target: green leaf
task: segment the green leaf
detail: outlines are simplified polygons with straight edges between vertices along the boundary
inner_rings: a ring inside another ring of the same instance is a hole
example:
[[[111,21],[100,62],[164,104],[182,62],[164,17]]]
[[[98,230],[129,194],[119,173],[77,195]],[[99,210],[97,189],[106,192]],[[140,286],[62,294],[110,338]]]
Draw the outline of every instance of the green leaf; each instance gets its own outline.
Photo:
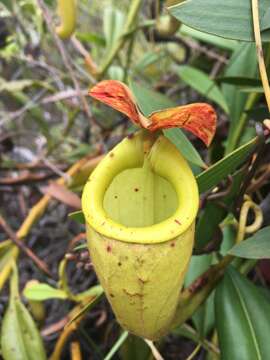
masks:
[[[253,284],[240,274],[233,268],[229,268],[226,272],[223,280],[217,288],[215,299],[215,305],[216,321],[220,348],[221,350],[221,359],[229,359],[261,360],[268,359],[270,352],[270,344],[269,340],[270,326],[270,303],[263,293]]]
[[[225,39],[219,37],[215,35],[209,34],[202,32],[190,27],[183,24],[182,25],[180,29],[180,33],[185,36],[188,36],[194,39],[204,42],[208,44],[213,45],[219,48],[227,50],[232,51],[236,48],[237,45],[237,41],[233,40]]]
[[[86,42],[94,43],[96,45],[104,47],[106,44],[105,38],[101,35],[97,33],[89,32],[80,32],[76,31],[76,37],[80,40]]]
[[[9,360],[37,360],[35,359],[45,360],[46,356],[43,344],[38,330],[30,314],[20,300],[18,293],[18,283],[17,272],[14,268],[11,279],[11,291],[9,304],[4,316],[1,331],[2,335],[1,339],[2,355],[4,359]]]
[[[255,148],[257,141],[257,136],[255,138],[240,147],[222,159],[211,166],[206,170],[201,173],[196,177],[198,184],[200,193],[204,192],[212,188],[217,185],[220,181],[224,179],[230,174],[235,171],[238,166],[242,164]]]
[[[151,351],[146,343],[143,339],[131,334],[130,334],[126,341],[124,343],[119,350],[120,359],[125,360],[150,360]]]
[[[226,99],[230,112],[230,126],[228,138],[226,146],[226,155],[232,151],[238,146],[247,117],[244,112],[247,108],[251,95],[243,93],[239,87],[227,84],[222,85],[222,91]],[[229,77],[241,76],[242,77],[256,77],[257,67],[257,62],[255,46],[253,43],[243,43],[245,44],[240,44],[233,54],[227,67],[224,76]]]
[[[73,248],[73,251],[79,251],[83,249],[88,249],[88,247],[87,243],[83,243],[85,244],[81,244]]]
[[[103,287],[102,289],[101,285],[95,285],[90,288],[82,292],[78,293],[75,295],[74,296],[74,300],[81,303],[85,301],[85,299],[89,299],[92,298],[94,299],[102,295],[104,292]]]
[[[9,0],[0,0],[0,4],[1,3],[11,12],[12,12],[13,6],[12,2]]]
[[[213,201],[208,201],[205,207],[202,211],[197,224],[196,229],[196,237],[195,235],[196,241],[196,250],[205,250],[210,242],[214,241],[219,234],[218,231],[218,226],[226,216],[227,212],[226,208],[221,207],[220,205]]]
[[[176,129],[169,129],[163,130],[164,135],[174,144],[185,158],[190,162],[202,168],[206,168],[206,165],[195,148],[180,129],[174,128]]]
[[[262,86],[259,86],[255,87],[244,87],[239,90],[243,93],[252,93],[250,94],[255,93],[260,94],[264,93],[264,90]]]
[[[224,207],[220,205],[219,201],[208,201],[205,207],[200,213],[199,219],[197,223],[195,235],[196,242],[195,245],[196,250],[199,251],[205,250],[209,245],[210,242],[215,242],[216,244],[221,235],[219,231],[219,225],[225,218],[229,212],[235,198],[239,192],[242,182],[246,172],[241,169],[235,173],[232,178],[232,185],[230,191],[222,200]]]
[[[76,211],[68,214],[68,217],[73,220],[79,223],[84,224],[85,224],[85,218],[83,213],[80,209],[79,211]]]
[[[104,295],[103,289],[100,286],[101,290],[98,295],[94,296],[89,302],[74,315],[66,325],[66,327],[70,326],[72,323],[85,314],[91,310],[101,299]]]
[[[180,21],[185,24],[200,31],[216,35],[225,38],[246,41],[254,41],[251,1],[245,0],[227,0],[221,4],[220,0],[189,0],[169,8],[170,13]],[[260,0],[260,15],[261,23],[270,5],[270,0]],[[267,41],[270,39],[268,31],[262,34],[263,41]]]
[[[216,80],[218,83],[222,83],[239,86],[260,86],[261,84],[261,80],[254,78],[247,77],[241,76],[226,76],[222,77],[216,78]]]
[[[104,11],[103,26],[103,30],[105,38],[106,44],[106,49],[108,53],[109,53],[112,48],[120,37],[122,35],[125,23],[125,15],[119,10],[115,8],[111,7],[105,7]]]
[[[220,249],[220,254],[223,256],[225,256],[231,248],[235,245],[235,241],[237,234],[237,230],[233,224],[233,216],[232,214],[228,216],[229,223],[227,224],[223,224],[222,228],[223,238],[222,243]]]
[[[270,8],[268,8],[265,13],[262,19],[261,24],[261,31],[264,31],[270,28]]]
[[[159,110],[176,106],[176,104],[164,95],[144,87],[135,83],[136,82],[131,82],[130,87],[137,101],[142,112],[148,117],[152,112]],[[171,129],[163,131],[164,135],[172,141],[186,159],[191,162],[203,168],[205,165],[199,154],[195,148],[185,135],[180,129]]]
[[[54,288],[49,285],[45,283],[37,283],[25,288],[23,292],[23,294],[28,300],[41,301],[42,301],[55,298],[62,299],[67,299],[68,297],[66,293],[62,290]]]
[[[129,85],[138,103],[141,110],[144,114],[145,116],[149,116],[152,112],[168,108],[177,106],[174,101],[173,101],[166,96],[153,90],[149,89],[142,85],[134,82],[135,81],[131,81]]]
[[[234,246],[229,252],[229,254],[239,257],[243,258],[252,259],[259,259],[270,258],[270,225],[260,230],[254,235],[250,237],[246,240]]]
[[[227,113],[229,112],[228,106],[224,97],[222,93],[214,81],[210,79],[208,75],[201,71],[193,67],[186,65],[178,66],[176,71],[182,80],[198,92],[210,100],[214,101],[216,103]]]

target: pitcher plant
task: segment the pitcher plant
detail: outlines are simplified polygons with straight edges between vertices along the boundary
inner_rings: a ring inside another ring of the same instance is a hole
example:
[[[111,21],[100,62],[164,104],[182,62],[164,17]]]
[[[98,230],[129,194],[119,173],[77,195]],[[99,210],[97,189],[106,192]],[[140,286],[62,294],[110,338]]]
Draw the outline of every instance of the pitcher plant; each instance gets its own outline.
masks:
[[[143,129],[125,139],[107,154],[90,176],[84,188],[82,200],[82,206],[86,221],[88,245],[95,270],[118,321],[123,328],[138,336],[152,340],[158,339],[170,330],[174,317],[184,279],[192,253],[194,238],[195,221],[199,205],[199,196],[196,180],[187,162],[173,143],[163,136],[160,130],[165,128],[178,127],[188,130],[198,137],[208,146],[213,138],[216,127],[216,115],[214,109],[208,104],[198,103],[157,111],[146,117],[142,114],[133,95],[127,86],[119,81],[106,80],[97,84],[89,93],[92,97],[127,115],[131,121]]]

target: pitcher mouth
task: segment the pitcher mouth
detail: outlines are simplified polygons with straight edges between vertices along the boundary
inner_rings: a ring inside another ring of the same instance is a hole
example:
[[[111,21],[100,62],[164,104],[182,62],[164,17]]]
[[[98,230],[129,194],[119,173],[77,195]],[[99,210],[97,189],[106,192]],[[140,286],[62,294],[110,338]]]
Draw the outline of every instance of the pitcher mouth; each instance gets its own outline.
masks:
[[[144,146],[145,136],[142,132],[138,132],[134,136],[126,138],[111,151],[107,155],[96,168],[89,178],[83,190],[82,205],[87,224],[99,233],[113,239],[131,243],[149,244],[166,242],[184,233],[191,225],[194,221],[197,214],[199,203],[199,195],[196,181],[187,162],[172,143],[163,136],[160,136],[154,143],[149,154],[149,159],[153,172],[165,179],[170,183],[175,190],[178,202],[176,209],[173,214],[163,221],[149,226],[137,227],[131,227],[121,224],[109,217],[103,205],[104,197],[107,190],[115,177],[127,169],[142,168],[144,161]]]

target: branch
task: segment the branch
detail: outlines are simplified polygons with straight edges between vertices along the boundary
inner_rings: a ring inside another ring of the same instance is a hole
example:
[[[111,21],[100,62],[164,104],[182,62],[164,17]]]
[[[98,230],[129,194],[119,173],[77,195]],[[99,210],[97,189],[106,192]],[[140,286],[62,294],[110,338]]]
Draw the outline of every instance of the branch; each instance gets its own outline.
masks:
[[[259,11],[259,7],[258,0],[252,0],[252,9],[253,19],[254,33],[256,45],[258,62],[259,66],[260,74],[268,107],[269,113],[270,111],[270,88],[267,74],[263,51],[261,36],[260,28]]]
[[[69,60],[62,42],[56,34],[53,27],[53,21],[43,0],[37,0],[40,8],[42,10],[46,24],[51,34],[60,53],[63,60],[63,62],[65,66],[68,71],[74,85],[76,91],[79,95],[83,108],[89,119],[93,127],[98,127],[98,123],[97,123],[92,115],[90,108],[89,108],[86,100],[80,88],[80,86]]]
[[[101,157],[88,156],[81,159],[72,166],[65,174],[66,176],[58,179],[56,182],[57,184],[64,185],[72,178],[76,183],[77,179],[79,183],[84,183],[91,172],[95,168],[97,164]],[[23,222],[15,236],[21,240],[25,238],[29,233],[32,227],[39,219],[45,211],[49,203],[52,198],[50,195],[44,195],[32,208]],[[0,284],[0,288],[1,288],[9,276],[12,269],[12,261],[8,264],[0,272],[2,278]],[[14,246],[12,250],[12,256],[15,261],[19,253],[19,248]]]
[[[51,277],[52,277],[52,275],[46,263],[40,259],[36,254],[21,241],[20,241],[16,235],[1,215],[0,218],[0,225],[9,237],[13,243],[29,257],[32,259],[32,260],[37,266],[40,269],[44,272]]]

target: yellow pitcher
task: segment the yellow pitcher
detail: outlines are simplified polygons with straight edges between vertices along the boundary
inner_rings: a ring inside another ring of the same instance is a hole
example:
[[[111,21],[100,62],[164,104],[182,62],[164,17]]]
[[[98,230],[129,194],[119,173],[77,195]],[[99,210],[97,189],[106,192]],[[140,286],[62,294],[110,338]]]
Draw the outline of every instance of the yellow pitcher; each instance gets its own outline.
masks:
[[[142,130],[126,138],[111,151],[105,157],[90,176],[84,188],[82,200],[82,207],[86,222],[88,245],[96,273],[117,318],[122,327],[134,334],[147,339],[156,340],[168,332],[176,310],[180,292],[192,253],[195,223],[199,202],[197,183],[189,166],[178,150],[169,140],[159,133]],[[143,117],[125,85],[119,90],[119,83],[113,82],[113,94],[107,102],[114,107],[127,114],[137,122],[141,121],[147,128],[153,120]],[[108,96],[108,80],[104,87],[99,87],[96,92],[104,103]],[[166,118],[171,109],[167,109],[161,116],[162,121],[168,123]]]

